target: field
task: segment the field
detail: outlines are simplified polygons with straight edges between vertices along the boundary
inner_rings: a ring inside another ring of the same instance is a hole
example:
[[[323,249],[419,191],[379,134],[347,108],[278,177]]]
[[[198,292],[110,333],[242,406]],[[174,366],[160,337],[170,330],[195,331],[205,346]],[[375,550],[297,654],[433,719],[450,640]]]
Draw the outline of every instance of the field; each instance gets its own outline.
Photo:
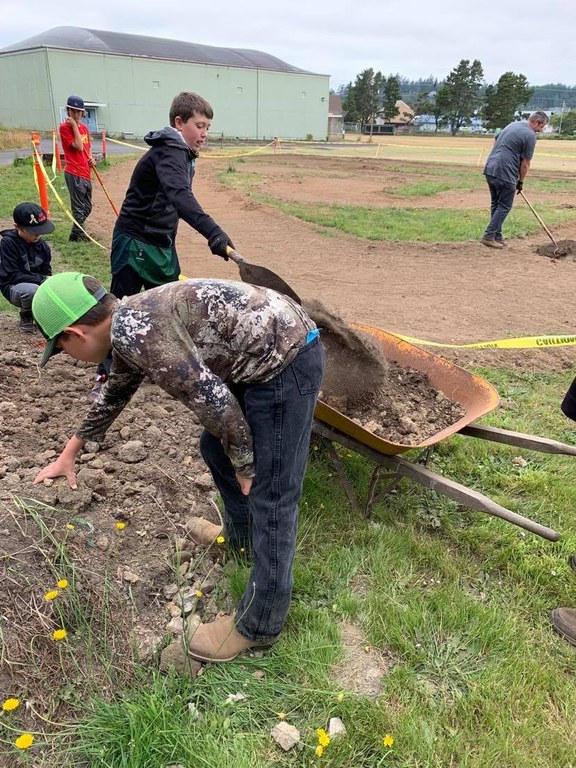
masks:
[[[569,768],[574,762],[574,649],[552,632],[548,612],[559,605],[576,606],[576,581],[565,560],[575,547],[573,460],[457,437],[441,442],[431,458],[431,468],[490,496],[500,504],[560,531],[561,541],[553,544],[498,520],[465,509],[405,481],[376,505],[370,521],[352,511],[323,446],[314,445],[303,498],[293,606],[285,635],[272,652],[252,654],[230,665],[197,670],[176,653],[179,674],[155,674],[171,640],[169,589],[200,591],[195,610],[205,620],[230,607],[243,589],[249,567],[219,550],[205,554],[180,541],[189,514],[217,517],[214,490],[195,448],[199,428],[184,408],[150,385],[144,386],[99,447],[94,445],[83,458],[80,490],[31,484],[36,472],[58,451],[84,411],[94,370],[59,357],[39,376],[35,363],[39,344],[17,331],[16,315],[3,303],[0,314],[0,529],[3,560],[1,698],[18,697],[22,706],[0,716],[0,763],[7,765],[122,768],[278,768],[295,766],[438,768]],[[346,319],[430,341],[456,345],[512,337],[572,334],[576,262],[545,256],[550,240],[520,198],[506,224],[507,248],[493,252],[479,243],[487,218],[489,196],[481,171],[492,140],[430,136],[343,143],[339,148],[283,144],[276,153],[213,147],[198,161],[194,189],[202,205],[230,235],[242,256],[276,271],[305,299],[318,299]],[[576,432],[559,411],[559,401],[574,375],[574,346],[507,349],[439,348],[435,351],[491,380],[503,401],[484,423],[575,443]],[[576,240],[576,142],[541,141],[524,190],[558,240]],[[52,240],[56,268],[83,268],[105,280],[114,213],[98,185],[88,231],[106,248],[65,242],[69,226],[55,202],[51,211],[58,228]],[[237,277],[236,266],[211,255],[204,240],[182,223],[178,237],[182,272],[189,276]],[[365,500],[372,467],[351,451],[340,452],[358,496]],[[19,196],[35,194],[32,183],[10,169],[0,196],[0,218],[7,227],[14,202],[6,192],[7,180]],[[134,160],[101,169],[108,193],[120,205]],[[283,718],[300,729],[303,746],[284,753],[270,738],[270,730]],[[334,715],[342,718],[349,734],[316,755],[317,733]],[[18,753],[12,741],[23,730],[36,735],[31,750]],[[61,577],[70,583],[54,601],[43,598]],[[53,641],[49,635],[60,626],[68,629],[64,642]]]

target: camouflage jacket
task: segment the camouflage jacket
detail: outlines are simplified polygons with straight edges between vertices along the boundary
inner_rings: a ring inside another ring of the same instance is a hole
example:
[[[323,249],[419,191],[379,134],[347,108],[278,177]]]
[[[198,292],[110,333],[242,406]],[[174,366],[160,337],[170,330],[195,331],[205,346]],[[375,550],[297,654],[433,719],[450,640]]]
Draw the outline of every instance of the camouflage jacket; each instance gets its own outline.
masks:
[[[145,376],[194,412],[203,426],[219,438],[236,471],[247,477],[254,476],[252,436],[239,404],[226,384],[248,384],[264,382],[279,374],[294,358],[315,325],[300,306],[288,298],[273,291],[244,283],[211,279],[195,279],[170,283],[124,299],[116,306],[112,318],[111,333],[113,362],[110,375],[97,402],[91,407],[76,434],[80,440],[99,440],[138,388]]]

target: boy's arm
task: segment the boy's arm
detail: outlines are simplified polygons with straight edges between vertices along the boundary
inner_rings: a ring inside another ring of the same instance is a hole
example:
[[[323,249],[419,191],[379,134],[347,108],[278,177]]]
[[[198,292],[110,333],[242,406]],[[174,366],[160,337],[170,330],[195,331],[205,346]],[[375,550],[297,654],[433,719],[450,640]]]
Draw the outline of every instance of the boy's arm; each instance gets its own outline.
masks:
[[[65,476],[71,489],[76,489],[75,462],[77,457],[87,440],[98,440],[102,438],[110,425],[121,412],[139,386],[144,377],[141,373],[126,365],[114,355],[112,368],[109,377],[104,386],[99,400],[93,404],[87,413],[79,429],[67,442],[62,452],[56,460],[40,471],[34,480],[34,484],[42,482],[44,479]]]
[[[173,315],[156,314],[152,316],[146,312],[131,313],[128,309],[122,307],[117,310],[118,315],[127,311],[129,317],[123,325],[131,332],[124,340],[115,333],[115,346],[128,361],[139,366],[153,382],[193,411],[203,426],[211,433],[220,439],[224,450],[238,474],[247,478],[254,476],[254,462],[251,432],[238,402],[224,382],[205,365],[189,332],[181,320]]]

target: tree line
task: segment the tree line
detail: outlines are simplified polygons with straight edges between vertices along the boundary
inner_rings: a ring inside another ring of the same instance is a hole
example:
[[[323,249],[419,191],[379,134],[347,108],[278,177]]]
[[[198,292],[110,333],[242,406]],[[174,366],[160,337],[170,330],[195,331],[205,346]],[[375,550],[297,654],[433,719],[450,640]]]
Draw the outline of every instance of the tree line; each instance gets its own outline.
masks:
[[[576,90],[566,86],[530,86],[526,76],[509,71],[502,74],[495,85],[485,85],[483,70],[480,60],[462,59],[444,80],[439,82],[431,77],[415,81],[410,81],[397,75],[386,76],[369,68],[357,75],[355,81],[339,89],[343,100],[344,121],[371,124],[379,117],[389,122],[401,116],[395,102],[402,99],[413,109],[414,115],[432,115],[436,129],[448,127],[453,135],[472,123],[473,119],[480,118],[488,131],[502,128],[517,118],[518,114],[527,114],[535,109],[547,109],[543,103],[534,103],[537,89],[546,94],[546,98],[559,98],[559,93],[563,93],[562,105],[576,105]]]

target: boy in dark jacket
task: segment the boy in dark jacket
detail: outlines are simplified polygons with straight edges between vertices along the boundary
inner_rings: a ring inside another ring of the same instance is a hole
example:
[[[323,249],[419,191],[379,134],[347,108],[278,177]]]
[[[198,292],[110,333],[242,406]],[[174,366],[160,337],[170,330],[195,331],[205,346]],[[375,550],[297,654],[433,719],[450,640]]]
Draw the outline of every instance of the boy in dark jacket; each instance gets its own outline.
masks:
[[[213,116],[212,106],[198,94],[183,91],[173,99],[169,114],[170,126],[149,133],[143,138],[151,147],[136,165],[114,229],[111,253],[111,293],[119,298],[179,279],[180,269],[175,243],[179,220],[182,219],[207,239],[209,248],[214,254],[228,260],[226,249],[234,246],[229,237],[201,207],[191,190],[195,169],[195,161],[206,140]],[[105,381],[110,364],[108,359],[98,369],[99,384]],[[90,396],[97,398],[99,387],[98,381]]]
[[[5,298],[13,305],[20,308],[20,328],[27,333],[34,332],[34,324],[31,310],[32,300],[39,285],[52,274],[51,265],[51,253],[49,245],[41,239],[41,235],[53,232],[55,228],[53,223],[49,220],[45,211],[38,204],[25,202],[16,206],[13,212],[14,228],[0,232],[0,290]]]

